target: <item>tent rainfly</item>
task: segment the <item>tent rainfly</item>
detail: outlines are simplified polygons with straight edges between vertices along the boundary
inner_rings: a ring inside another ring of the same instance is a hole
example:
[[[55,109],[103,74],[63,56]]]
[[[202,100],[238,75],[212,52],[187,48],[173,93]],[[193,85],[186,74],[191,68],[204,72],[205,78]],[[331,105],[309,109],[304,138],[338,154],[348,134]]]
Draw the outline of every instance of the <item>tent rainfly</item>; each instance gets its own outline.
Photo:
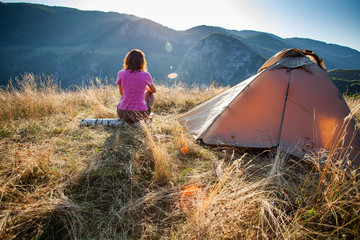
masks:
[[[256,74],[205,102],[181,116],[179,120],[196,140],[200,140],[209,145],[236,146],[236,147],[262,149],[277,148],[297,157],[312,156],[322,153],[331,154],[339,159],[349,159],[353,166],[360,166],[360,136],[358,129],[349,109],[341,93],[328,76],[323,60],[310,50],[284,49],[266,61]]]

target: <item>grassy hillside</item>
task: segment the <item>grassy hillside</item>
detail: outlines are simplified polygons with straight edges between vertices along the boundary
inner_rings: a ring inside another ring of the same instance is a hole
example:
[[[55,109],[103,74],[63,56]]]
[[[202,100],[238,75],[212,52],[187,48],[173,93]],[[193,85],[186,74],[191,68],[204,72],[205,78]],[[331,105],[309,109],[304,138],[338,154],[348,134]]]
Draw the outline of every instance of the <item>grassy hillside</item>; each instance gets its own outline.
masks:
[[[315,158],[307,162],[277,153],[268,152],[260,155],[255,155],[230,148],[211,148],[195,143],[184,128],[175,120],[180,114],[224,90],[224,88],[211,86],[206,89],[187,89],[179,85],[171,87],[158,86],[152,122],[138,126],[127,125],[116,129],[100,127],[78,127],[81,118],[116,118],[115,110],[119,97],[116,87],[95,81],[91,86],[70,92],[62,90],[46,76],[39,77],[29,74],[23,77],[18,90],[10,88],[0,91],[0,183],[1,189],[0,210],[0,238],[5,239],[207,239],[352,239],[360,233],[360,196],[359,171],[344,171],[336,164],[319,165]],[[355,113],[359,114],[360,98],[352,98],[347,101]],[[198,196],[199,201],[191,202],[193,196]]]

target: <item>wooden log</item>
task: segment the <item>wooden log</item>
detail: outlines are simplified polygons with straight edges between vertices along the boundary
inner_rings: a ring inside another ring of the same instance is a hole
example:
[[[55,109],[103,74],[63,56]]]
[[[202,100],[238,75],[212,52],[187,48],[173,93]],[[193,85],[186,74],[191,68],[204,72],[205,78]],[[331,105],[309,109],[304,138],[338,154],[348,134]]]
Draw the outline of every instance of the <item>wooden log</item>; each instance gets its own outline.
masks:
[[[108,127],[118,127],[126,125],[128,125],[128,123],[119,119],[81,119],[80,122],[80,126],[91,126],[100,125]]]

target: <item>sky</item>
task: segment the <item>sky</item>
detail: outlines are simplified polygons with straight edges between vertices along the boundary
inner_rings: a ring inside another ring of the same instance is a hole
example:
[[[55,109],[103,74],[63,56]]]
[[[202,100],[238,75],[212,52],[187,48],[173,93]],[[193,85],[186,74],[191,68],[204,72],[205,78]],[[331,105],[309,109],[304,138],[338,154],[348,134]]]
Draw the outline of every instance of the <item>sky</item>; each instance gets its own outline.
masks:
[[[50,6],[62,6],[76,8],[82,10],[94,10],[132,14],[142,18],[146,18],[176,30],[184,30],[201,25],[215,26],[237,30],[253,30],[271,33],[283,38],[296,37],[308,38],[349,47],[360,51],[360,0],[220,0],[138,0],[134,1],[128,0],[52,0],[2,1],[7,3],[14,2],[23,2],[44,4]]]

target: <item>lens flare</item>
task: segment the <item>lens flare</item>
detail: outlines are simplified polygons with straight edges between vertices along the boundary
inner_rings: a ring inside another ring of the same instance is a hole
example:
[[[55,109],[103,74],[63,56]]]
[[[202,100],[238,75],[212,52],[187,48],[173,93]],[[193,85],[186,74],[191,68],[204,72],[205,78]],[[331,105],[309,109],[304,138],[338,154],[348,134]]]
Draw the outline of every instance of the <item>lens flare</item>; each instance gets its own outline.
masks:
[[[181,153],[185,155],[189,153],[189,151],[188,147],[185,146],[181,148]]]
[[[167,41],[165,44],[165,50],[170,53],[171,51],[172,53],[173,47],[173,46],[171,42]]]
[[[194,186],[190,186],[183,191],[181,198],[181,206],[184,211],[189,214],[190,214],[205,200],[205,196],[202,190],[198,187]]]
[[[170,73],[169,75],[168,73],[168,78],[173,79],[177,77],[179,75],[176,73]]]

